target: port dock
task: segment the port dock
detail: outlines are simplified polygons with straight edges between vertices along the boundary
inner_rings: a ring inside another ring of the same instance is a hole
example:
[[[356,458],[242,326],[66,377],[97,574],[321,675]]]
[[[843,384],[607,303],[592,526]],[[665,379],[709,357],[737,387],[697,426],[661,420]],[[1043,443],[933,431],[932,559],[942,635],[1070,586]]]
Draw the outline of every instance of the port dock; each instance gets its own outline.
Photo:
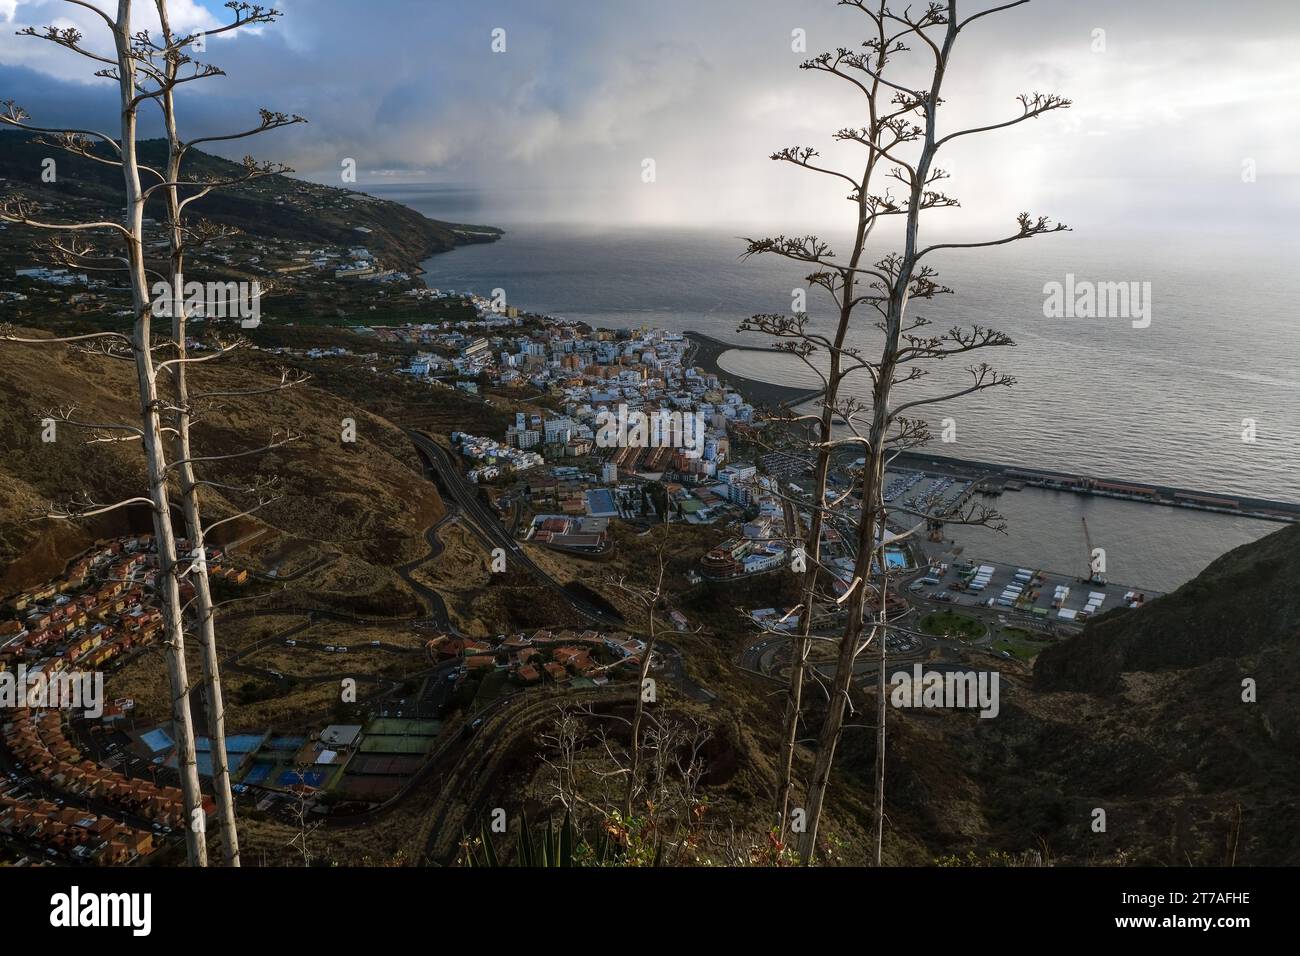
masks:
[[[972,481],[974,492],[994,496],[1031,487],[1091,496],[1103,497],[1288,523],[1300,522],[1300,504],[1276,501],[1226,493],[1212,493],[1156,484],[1102,478],[946,457],[916,452],[905,452],[899,455],[893,466],[896,471],[909,470],[929,476],[945,476]]]

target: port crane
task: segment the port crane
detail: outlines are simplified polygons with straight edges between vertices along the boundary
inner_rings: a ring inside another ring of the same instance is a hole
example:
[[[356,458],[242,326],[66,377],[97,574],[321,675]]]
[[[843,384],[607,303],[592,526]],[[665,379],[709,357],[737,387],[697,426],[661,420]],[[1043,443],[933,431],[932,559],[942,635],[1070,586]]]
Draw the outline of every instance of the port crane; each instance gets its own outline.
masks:
[[[1085,563],[1086,575],[1082,580],[1095,585],[1106,585],[1106,580],[1100,571],[1094,568],[1094,550],[1086,518],[1081,518],[1086,551]]]

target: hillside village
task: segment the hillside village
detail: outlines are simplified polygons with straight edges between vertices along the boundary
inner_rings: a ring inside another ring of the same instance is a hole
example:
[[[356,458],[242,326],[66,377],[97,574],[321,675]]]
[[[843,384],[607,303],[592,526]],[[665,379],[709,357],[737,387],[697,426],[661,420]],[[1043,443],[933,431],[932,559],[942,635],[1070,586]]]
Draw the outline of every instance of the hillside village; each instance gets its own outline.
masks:
[[[7,777],[0,785],[0,831],[19,843],[78,862],[123,863],[154,852],[155,840],[184,825],[180,788],[121,773],[116,767],[93,761],[69,738],[68,709],[46,707],[49,689],[72,675],[111,670],[115,663],[156,644],[163,620],[153,596],[159,572],[150,534],[110,541],[73,560],[62,579],[18,595],[5,610],[13,616],[0,621],[0,679],[20,678],[20,701],[4,712],[4,762]],[[212,578],[238,585],[248,582],[247,572],[230,568],[219,549],[208,549]],[[129,698],[101,702],[94,717],[107,726],[123,721],[135,705]],[[182,599],[193,598],[193,585],[182,582]],[[77,808],[66,804],[65,797],[79,800]]]

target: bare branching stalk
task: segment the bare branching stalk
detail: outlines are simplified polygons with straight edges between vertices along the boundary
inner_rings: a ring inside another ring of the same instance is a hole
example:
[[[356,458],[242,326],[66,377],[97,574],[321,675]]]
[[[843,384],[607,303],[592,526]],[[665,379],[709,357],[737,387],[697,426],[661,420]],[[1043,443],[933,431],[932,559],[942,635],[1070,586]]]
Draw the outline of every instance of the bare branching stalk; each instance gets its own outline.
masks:
[[[131,0],[120,0],[114,33],[122,108],[121,157],[127,196],[127,244],[133,305],[136,318],[133,340],[144,430],[143,441],[147,465],[160,570],[160,587],[168,653],[168,663],[183,796],[186,813],[186,835],[189,864],[201,867],[207,865],[206,830],[197,766],[191,712],[175,539],[173,531],[156,370],[153,357],[151,328],[152,310],[145,267],[143,241],[143,216],[145,203],[136,156],[136,139],[138,112],[136,62],[132,49]]]
[[[892,454],[928,441],[926,424],[907,413],[993,388],[1011,386],[1015,381],[982,361],[969,367],[970,383],[946,393],[893,404],[894,387],[922,380],[933,362],[1014,343],[1002,333],[979,326],[932,333],[926,318],[909,314],[910,303],[952,293],[923,259],[935,252],[1006,244],[1066,228],[1023,213],[1011,234],[985,242],[920,244],[920,222],[923,211],[956,208],[960,203],[937,188],[949,175],[934,164],[940,149],[955,138],[1009,127],[1071,105],[1056,95],[1036,93],[1019,96],[1020,114],[1004,122],[940,135],[938,124],[942,89],[956,39],[973,22],[1029,1],[1019,0],[959,19],[958,0],[930,1],[921,12],[894,10],[886,0],[840,0],[840,5],[855,8],[870,20],[869,36],[858,51],[844,48],[809,59],[801,68],[837,77],[854,87],[865,98],[867,126],[836,131],[834,140],[865,149],[862,168],[851,176],[817,160],[818,151],[802,145],[779,150],[772,158],[849,184],[855,220],[851,252],[842,259],[818,236],[750,239],[745,256],[770,254],[810,266],[807,283],[830,297],[838,320],[829,334],[813,329],[806,314],[754,316],[741,330],[766,333],[820,376],[825,387],[819,416],[795,416],[789,420],[812,431],[809,445],[817,457],[798,631],[794,638],[776,805],[784,841],[794,786],[793,762],[801,722],[812,622],[822,601],[821,535],[828,525],[846,529],[856,558],[845,592],[829,601],[846,612],[807,794],[800,857],[812,862],[836,748],[843,728],[857,657],[875,641],[877,646],[879,706],[877,736],[875,862],[883,857],[886,655],[888,582],[882,550],[891,517],[883,498],[884,471]],[[852,505],[849,494],[827,501],[829,472],[837,450],[856,450],[864,462],[855,485],[860,504],[856,518],[845,518]],[[904,247],[871,263],[865,252],[874,227],[888,216],[903,218]],[[931,62],[929,89],[915,89],[893,79],[893,63],[914,48]],[[845,395],[845,380],[864,373],[871,381],[870,404]],[[878,357],[868,358],[853,338],[872,329],[881,336]],[[992,512],[945,518],[948,523],[995,524],[1001,519]],[[854,325],[863,305],[878,313],[867,329]],[[902,185],[905,197],[873,185],[880,176]]]
[[[175,364],[170,366],[174,404],[174,462],[179,483],[187,535],[195,560],[190,576],[195,588],[194,607],[198,622],[207,722],[211,744],[214,790],[225,866],[240,866],[236,820],[225,741],[224,703],[215,630],[215,614],[206,559],[206,543],[191,441],[193,410],[188,381],[187,314],[184,277],[186,253],[192,231],[185,228],[185,209],[192,200],[181,200],[182,162],[189,147],[179,136],[175,95],[177,86],[184,81],[181,70],[189,70],[188,79],[219,75],[217,68],[197,63],[186,53],[197,37],[172,34],[167,0],[155,0],[161,28],[158,43],[141,44],[156,70],[154,95],[162,112],[168,151],[162,186],[166,201],[173,344],[175,348]],[[274,21],[276,12],[235,8],[235,26]],[[197,195],[206,195],[210,182]],[[298,120],[285,118],[281,126]],[[265,121],[262,128],[273,128]]]
[[[92,271],[126,271],[136,317],[131,335],[115,332],[28,340],[4,329],[0,334],[4,340],[63,343],[83,352],[135,363],[142,418],[141,426],[80,421],[67,409],[56,420],[92,431],[88,444],[141,441],[151,493],[104,506],[86,501],[49,509],[47,516],[78,520],[146,502],[152,510],[161,575],[157,593],[163,612],[178,761],[187,820],[187,855],[191,865],[206,865],[206,827],[198,778],[184,646],[186,610],[196,612],[224,863],[238,866],[239,850],[224,739],[224,714],[205,541],[213,527],[251,514],[271,501],[262,493],[256,506],[205,527],[201,518],[199,488],[261,492],[263,482],[248,490],[197,478],[194,465],[253,455],[294,440],[294,436],[273,437],[265,448],[222,455],[195,456],[190,442],[196,401],[272,392],[300,384],[304,379],[286,373],[276,387],[243,391],[223,390],[192,397],[188,383],[188,366],[222,357],[241,343],[227,343],[199,359],[188,356],[183,272],[188,246],[228,235],[230,230],[206,223],[186,225],[186,207],[215,190],[288,171],[286,167],[245,159],[241,173],[225,178],[182,179],[182,158],[198,143],[238,139],[302,121],[300,117],[262,110],[259,126],[243,132],[183,142],[179,137],[174,92],[181,84],[223,74],[219,68],[194,61],[186,51],[200,38],[197,34],[177,35],[171,31],[167,0],[154,0],[162,27],[159,39],[131,28],[131,0],[119,0],[115,17],[90,2],[67,0],[96,14],[114,38],[114,57],[101,56],[83,47],[81,33],[73,28],[25,29],[19,33],[47,40],[104,65],[96,74],[118,82],[121,104],[120,139],[96,130],[47,128],[26,123],[28,116],[13,100],[0,104],[0,123],[40,135],[39,141],[81,158],[122,169],[126,193],[126,217],[120,222],[53,223],[42,220],[38,206],[17,195],[0,202],[0,219],[52,232],[57,237],[43,246],[53,261]],[[162,171],[139,163],[136,141],[139,108],[151,100],[161,107],[169,151]],[[144,206],[156,192],[166,201],[169,260],[165,273],[147,267],[144,250]],[[233,16],[226,25],[206,32],[210,36],[276,20],[277,10],[235,0],[226,4]],[[155,334],[150,278],[170,287],[171,338]],[[170,477],[178,482],[191,554],[179,555],[171,521]],[[187,578],[196,590],[192,604],[181,605],[180,579]],[[91,240],[106,238],[123,249],[115,253],[100,252]],[[160,395],[159,380],[165,374],[172,384],[170,397]]]

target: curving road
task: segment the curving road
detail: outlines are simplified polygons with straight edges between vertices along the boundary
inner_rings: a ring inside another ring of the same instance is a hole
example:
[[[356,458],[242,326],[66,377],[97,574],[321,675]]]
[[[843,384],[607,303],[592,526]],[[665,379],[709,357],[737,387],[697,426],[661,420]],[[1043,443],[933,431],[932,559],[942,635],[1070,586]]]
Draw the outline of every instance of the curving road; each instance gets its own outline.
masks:
[[[443,490],[455,502],[471,529],[489,549],[502,548],[508,559],[524,569],[541,584],[555,592],[575,613],[592,622],[610,628],[626,627],[626,622],[575,596],[536,564],[478,496],[478,489],[463,475],[445,450],[425,434],[408,429],[408,434]]]

